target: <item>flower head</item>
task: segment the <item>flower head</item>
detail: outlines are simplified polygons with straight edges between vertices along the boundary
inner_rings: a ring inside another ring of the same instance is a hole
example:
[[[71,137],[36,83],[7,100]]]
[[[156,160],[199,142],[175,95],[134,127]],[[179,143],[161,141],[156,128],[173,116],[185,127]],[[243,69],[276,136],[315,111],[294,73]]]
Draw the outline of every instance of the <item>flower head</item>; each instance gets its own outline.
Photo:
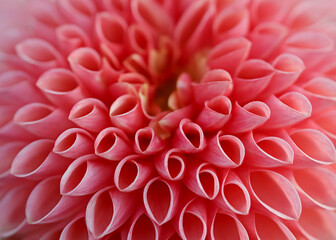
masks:
[[[9,239],[165,239],[291,239],[335,239],[336,210],[336,125],[335,2],[331,0],[316,1],[283,0],[96,0],[37,0],[15,1],[3,0],[0,5],[3,22],[0,26],[2,41],[0,45],[0,210],[0,238]]]

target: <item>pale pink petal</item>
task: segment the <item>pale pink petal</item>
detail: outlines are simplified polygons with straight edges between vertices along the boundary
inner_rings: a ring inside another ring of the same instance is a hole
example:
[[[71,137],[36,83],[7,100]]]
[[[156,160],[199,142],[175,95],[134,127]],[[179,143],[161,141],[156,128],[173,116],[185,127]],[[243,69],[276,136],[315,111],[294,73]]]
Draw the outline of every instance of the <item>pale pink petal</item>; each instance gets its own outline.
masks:
[[[196,119],[196,123],[205,131],[207,131],[218,130],[222,128],[228,120],[231,114],[232,106],[230,99],[224,96],[219,96],[205,102],[202,110],[199,114]]]
[[[28,223],[32,224],[43,223],[55,222],[66,218],[77,211],[82,210],[87,201],[86,202],[86,198],[78,197],[64,196],[59,193],[59,177],[57,176],[55,177],[47,178],[38,183],[29,196],[26,206],[26,216]]]
[[[146,185],[143,192],[143,197],[144,205],[146,209],[148,216],[159,225],[161,225],[167,222],[172,219],[178,209],[179,198],[181,193],[181,189],[179,183],[168,182],[158,177],[149,181]]]
[[[274,72],[274,68],[268,63],[260,59],[250,59],[241,64],[236,76],[233,80],[234,88],[233,93],[236,99],[240,102],[246,102],[251,100],[255,98],[265,89],[272,78]]]
[[[336,117],[336,112],[335,110],[331,110],[320,114],[315,117],[314,118],[315,127],[313,128],[316,128],[321,131],[331,139],[331,140],[334,144],[336,147],[336,124],[334,120]],[[317,124],[317,128],[316,126]]]
[[[310,117],[313,109],[312,105],[308,99],[303,95],[297,92],[288,92],[278,97],[272,95],[263,101],[267,104],[271,111],[270,117],[267,122],[261,127],[267,129],[280,128],[290,126],[302,121]]]
[[[207,148],[200,153],[200,157],[204,160],[214,165],[219,167],[230,168],[234,168],[239,166],[242,164],[245,154],[245,148],[243,144],[240,139],[232,135],[225,135],[220,130],[217,134],[208,140]]]
[[[64,229],[63,229],[61,234],[59,238],[59,240],[70,240],[74,239],[89,240],[93,240],[93,237],[91,233],[89,232],[88,231],[84,217],[79,217],[81,218],[77,218],[68,223]]]
[[[134,133],[139,129],[145,126],[148,120],[145,116],[143,111],[139,100],[136,96],[132,95],[123,95],[114,101],[110,108],[110,112],[109,113],[112,124],[128,133]]]
[[[252,132],[248,132],[242,139],[246,150],[246,157],[244,161],[246,164],[258,167],[268,168],[273,167],[278,167],[294,163],[293,162],[294,156],[294,152],[290,145],[284,140],[278,137],[268,136],[270,137],[260,136],[255,136]]]
[[[88,204],[86,210],[86,223],[88,230],[92,233],[95,238],[100,238],[114,231],[127,221],[130,215],[134,210],[135,205],[137,201],[133,193],[126,193],[120,192],[114,188],[108,187],[102,189],[93,195]]]
[[[114,177],[114,182],[119,191],[128,192],[133,191],[142,187],[146,185],[147,181],[151,178],[154,168],[151,163],[148,159],[142,159],[137,155],[130,155],[119,162],[115,170]]]
[[[237,103],[234,105],[232,112],[231,117],[225,126],[224,125],[225,132],[232,133],[241,133],[249,131],[257,128],[265,123],[270,117],[271,113],[269,107],[265,103],[258,101],[253,101],[248,103],[242,107]]]
[[[182,239],[186,240],[187,239],[192,239],[205,240],[207,232],[207,215],[205,203],[200,199],[194,198],[185,205],[181,211],[174,220],[175,228],[178,233]]]
[[[231,75],[235,74],[237,69],[243,61],[245,61],[249,54],[251,46],[251,42],[245,38],[241,37],[239,38],[232,38],[222,41],[217,45],[213,48],[211,50],[208,57],[207,62],[208,66],[212,69],[218,69],[216,68],[224,69],[230,73]]]
[[[249,12],[247,8],[228,7],[224,9],[216,15],[212,28],[213,36],[214,34],[214,38],[218,43],[229,38],[236,37],[245,36],[249,29],[250,21],[249,17]]]
[[[36,83],[36,84],[42,91],[50,101],[60,108],[64,108],[67,110],[72,108],[75,103],[87,96],[86,92],[80,84],[74,74],[70,71],[66,69],[56,69],[54,68],[42,74]]]
[[[283,42],[288,33],[288,29],[281,24],[274,22],[262,22],[256,26],[250,34],[250,40],[252,44],[251,49],[250,57],[255,58],[267,59],[271,57],[277,53],[279,49],[283,44]]]
[[[94,139],[92,135],[86,131],[82,129],[78,128],[70,128],[62,133],[56,140],[54,145],[53,152],[68,158],[77,158],[84,155],[89,154],[94,152]]]
[[[248,234],[242,223],[241,223],[235,215],[228,213],[226,213],[220,210],[217,210],[212,220],[211,221],[209,229],[210,234],[209,239],[214,240],[228,239],[233,240],[248,240],[249,238]]]
[[[332,143],[329,138],[322,133],[316,130],[312,129],[298,129],[293,131],[288,134],[284,134],[283,137],[291,146],[294,151],[294,166],[300,167],[304,167],[320,165],[328,165],[336,162],[336,152],[335,147]]]
[[[117,15],[107,12],[103,12],[96,15],[95,24],[95,30],[98,38],[101,44],[105,44],[117,57],[123,56],[125,53],[125,47],[128,45],[125,45],[126,38],[127,24],[125,20],[121,17]]]
[[[114,161],[118,161],[132,153],[132,148],[131,148],[129,140],[126,134],[121,130],[117,128],[109,127],[100,132],[97,137],[94,144],[95,152],[98,156]]]
[[[147,127],[145,128],[139,129],[135,134],[134,151],[137,153],[147,155],[151,155],[157,153],[163,149],[166,145],[164,141],[154,132],[153,128]]]
[[[113,185],[113,175],[115,167],[111,162],[102,160],[94,154],[89,154],[78,158],[70,164],[70,165],[63,175],[60,182],[60,193],[63,195],[76,196],[87,195],[95,192],[105,187]]]
[[[126,233],[125,239],[130,240],[144,240],[142,239],[151,240],[159,240],[160,233],[160,229],[158,225],[154,222],[151,219],[145,212],[144,210],[140,209],[140,210],[136,212],[134,216],[131,220],[130,222],[130,226]]]
[[[195,123],[192,122],[188,119],[184,119],[180,121],[179,128],[175,131],[175,135],[173,139],[172,145],[177,148],[184,152],[191,153],[193,153],[201,151],[206,147],[206,140],[204,136],[204,134],[201,127]]]
[[[70,54],[73,51],[78,48],[89,46],[92,45],[88,36],[79,26],[71,24],[63,24],[55,29],[56,39],[58,47],[59,47],[66,56]]]
[[[220,187],[218,178],[217,173],[214,167],[207,163],[202,163],[193,159],[192,162],[189,162],[188,170],[185,175],[184,179],[184,183],[191,191],[200,196],[212,200],[217,196]]]
[[[294,187],[287,178],[273,171],[265,170],[255,170],[250,172],[248,181],[246,186],[247,186],[250,192],[251,199],[255,209],[265,212],[267,214],[273,214],[284,219],[293,220],[299,219],[301,212],[302,208],[300,199],[298,194]],[[241,179],[245,181],[245,177]],[[274,196],[278,196],[275,199]]]
[[[52,106],[41,103],[32,103],[24,106],[17,111],[14,117],[14,122],[35,135],[44,138],[57,138],[60,133],[74,125],[71,122],[67,120],[67,114],[60,109],[56,109]]]
[[[155,160],[155,165],[156,169],[161,176],[167,179],[172,181],[176,181],[180,180],[184,177],[185,171],[186,166],[184,157],[182,153],[180,153],[179,149],[173,148],[160,154]]]
[[[194,95],[195,103],[203,105],[205,101],[210,100],[215,97],[224,95],[228,95],[231,92],[232,88],[232,80],[230,75],[227,71],[220,69],[216,69],[210,71],[206,73],[204,77],[202,78],[200,83],[192,83],[192,87]]]
[[[26,143],[24,142],[7,142],[9,143],[2,144],[0,147],[1,162],[0,163],[0,179],[8,175],[11,168],[12,163],[17,154],[22,150],[22,148],[26,146]]]
[[[55,175],[63,173],[69,164],[69,160],[62,157],[52,152],[54,144],[54,140],[44,139],[40,139],[31,143],[26,146],[17,154],[12,163],[11,169],[10,171],[12,175],[19,177],[26,177],[33,178],[42,179],[46,177]]]
[[[87,130],[92,132],[97,133],[104,129],[110,125],[108,114],[108,110],[104,103],[97,99],[93,98],[87,98],[80,101],[74,105],[69,114],[69,119],[76,124],[81,127]]]
[[[50,69],[57,67],[61,67],[65,65],[64,59],[60,54],[49,42],[39,39],[32,38],[24,41],[16,45],[16,51],[18,55],[26,64],[28,69],[34,73],[38,74]]]
[[[251,201],[250,196],[248,191],[239,177],[232,170],[227,174],[222,171],[220,178],[220,185],[221,185],[219,193],[215,200],[218,206],[223,210],[229,211],[236,214],[245,215],[249,214],[250,209],[251,205]]]
[[[36,140],[36,136],[22,127],[18,125],[11,119],[11,120],[2,125],[0,129],[0,137],[1,135],[0,141],[1,143],[1,140],[12,141],[31,141]]]
[[[327,35],[323,33],[314,31],[310,31],[306,30],[308,31],[295,32],[286,40],[286,44],[285,51],[296,55],[304,61],[305,65],[311,67],[317,64],[324,59],[326,53],[332,50],[334,46],[334,41]]]

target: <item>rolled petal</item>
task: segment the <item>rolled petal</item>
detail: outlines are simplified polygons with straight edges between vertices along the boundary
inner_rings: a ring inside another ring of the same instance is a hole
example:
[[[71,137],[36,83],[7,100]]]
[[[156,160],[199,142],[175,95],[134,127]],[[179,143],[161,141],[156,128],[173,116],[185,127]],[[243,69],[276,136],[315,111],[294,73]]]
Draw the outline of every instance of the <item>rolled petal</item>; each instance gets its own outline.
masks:
[[[52,106],[41,103],[32,103],[24,106],[17,111],[14,117],[14,122],[35,135],[44,138],[50,138],[54,139],[58,137],[59,134],[68,128],[72,127],[74,125],[69,121],[67,119],[67,114],[60,109],[56,109]]]
[[[207,214],[205,204],[201,199],[194,198],[190,201],[184,206],[179,214],[174,219],[175,228],[182,239],[194,239],[205,240],[207,233]]]
[[[232,133],[240,133],[247,132],[251,130],[255,129],[261,126],[270,118],[271,112],[269,107],[265,103],[258,101],[253,101],[248,103],[242,107],[237,103],[236,103],[232,111],[231,117],[228,122],[224,125],[225,132]]]
[[[179,149],[184,152],[191,153],[193,153],[201,151],[206,147],[206,140],[204,136],[204,134],[200,126],[195,123],[192,122],[188,119],[184,119],[180,121],[179,128],[178,128],[175,133],[172,144],[174,147]]]
[[[248,186],[252,202],[255,208],[268,214],[272,213],[273,214],[281,218],[291,220],[295,220],[299,219],[301,212],[302,208],[300,199],[298,194],[294,187],[287,178],[273,171],[265,170],[255,170],[249,172],[248,183],[245,185]],[[247,179],[242,177],[242,181]],[[274,196],[278,196],[275,199]]]
[[[249,29],[250,24],[249,13],[248,8],[243,8],[229,7],[224,9],[216,15],[212,28],[213,35],[216,41],[220,42],[229,38],[236,37],[245,36]]]
[[[159,225],[161,225],[167,222],[173,218],[178,209],[178,204],[181,190],[179,184],[172,182],[168,182],[164,180],[157,177],[148,182],[145,187],[143,193],[143,199],[145,208],[149,217]]]
[[[219,240],[225,238],[235,240],[245,240],[249,239],[248,233],[247,232],[243,225],[234,214],[225,213],[220,210],[218,210],[212,220],[209,228],[210,234],[209,239],[214,240]]]
[[[26,143],[24,142],[9,142],[0,146],[1,163],[0,166],[0,179],[10,173],[9,172],[9,171],[11,168],[12,163],[17,154],[26,146]]]
[[[252,31],[250,35],[251,43],[252,43],[250,57],[253,58],[257,58],[266,59],[270,58],[275,55],[283,44],[283,42],[288,33],[288,29],[284,26],[279,23],[273,22],[262,22],[256,26]]]
[[[334,41],[327,35],[323,33],[319,32],[306,30],[307,31],[302,31],[293,33],[288,39],[287,37],[285,51],[296,55],[301,58],[304,62],[306,66],[311,67],[317,64],[324,59],[326,53],[331,51],[334,46]]]
[[[220,188],[219,193],[215,199],[215,201],[220,208],[236,214],[245,215],[249,214],[250,209],[251,205],[251,201],[249,193],[242,181],[232,170],[227,174],[223,172],[220,177],[220,183],[221,187]]]
[[[284,140],[278,137],[272,137],[274,136],[267,137],[259,136],[255,137],[253,133],[249,131],[242,140],[244,144],[246,151],[246,156],[244,162],[252,166],[265,168],[278,167],[294,163],[293,162],[294,156],[294,152],[290,145]]]
[[[265,89],[272,78],[274,73],[274,69],[271,65],[264,61],[259,59],[251,59],[244,62],[240,67],[235,78],[234,77],[233,83],[235,87],[233,93],[238,102],[246,102],[251,100],[255,98]]]
[[[84,155],[89,154],[94,152],[94,146],[93,148],[94,143],[94,139],[92,135],[86,131],[82,129],[78,128],[72,128],[65,131],[56,139],[53,151],[54,152],[65,157],[74,159]]]
[[[277,98],[273,95],[268,98],[264,101],[270,109],[271,113],[270,117],[267,121],[262,127],[267,129],[274,128],[281,128],[293,125],[306,119],[310,117],[313,109],[311,104],[309,100],[303,95],[297,92],[288,92]]]
[[[227,71],[220,69],[215,69],[217,70],[212,70],[206,73],[206,75],[202,78],[201,83],[193,83],[192,86],[193,91],[194,95],[194,99],[197,104],[199,104],[203,105],[205,101],[213,99],[215,97],[224,95],[228,95],[232,88],[232,80],[230,75]]]
[[[127,240],[139,239],[158,240],[159,240],[160,233],[160,229],[158,225],[146,214],[144,210],[140,209],[142,210],[137,211],[134,216],[130,222],[130,226],[126,231]]]
[[[189,168],[183,180],[185,184],[191,191],[200,196],[211,200],[215,198],[219,191],[219,182],[218,178],[217,173],[214,167],[207,163],[202,163],[199,161],[196,162],[194,161],[189,163]]]
[[[66,56],[70,54],[73,51],[78,48],[90,46],[92,44],[91,43],[88,36],[83,30],[83,29],[76,25],[72,24],[65,24],[60,26],[55,29],[56,37],[58,39],[56,39],[58,46]]]
[[[145,126],[148,121],[143,112],[140,101],[136,96],[132,95],[123,95],[114,101],[110,108],[110,113],[109,113],[112,124],[117,127],[128,133],[134,133],[139,129]]]
[[[50,101],[60,108],[64,108],[69,111],[75,103],[87,96],[84,89],[80,85],[78,81],[72,72],[66,69],[52,69],[44,73],[38,80],[36,84],[42,91]]]
[[[129,1],[115,0],[102,0],[102,7],[107,10],[111,12],[116,13],[122,16],[126,19],[128,19],[130,14]]]
[[[218,130],[222,128],[228,120],[231,114],[232,106],[230,99],[224,96],[219,96],[214,98],[209,101],[206,101],[202,110],[196,119],[196,122],[203,130],[207,131]]]
[[[251,20],[253,23],[264,22],[277,22],[281,21],[287,12],[285,11],[288,11],[289,4],[286,0],[286,2],[281,2],[274,0],[257,0],[251,4]]]
[[[159,121],[159,125],[164,129],[168,129],[169,130],[177,128],[182,119],[187,118],[185,117],[190,118],[193,116],[194,110],[192,105],[191,105],[184,107],[166,114],[166,115],[162,117]]]
[[[142,187],[146,185],[146,183],[150,178],[154,170],[154,168],[149,161],[145,159],[141,159],[138,155],[132,155],[125,158],[119,162],[115,170],[114,177],[114,182],[119,191],[126,192],[133,191]]]
[[[95,192],[102,188],[113,185],[113,175],[115,167],[112,163],[106,160],[105,161],[93,154],[89,154],[78,158],[73,162],[70,165],[63,175],[61,179],[60,186],[60,193],[63,195],[76,196],[87,195]]]
[[[297,88],[298,91],[302,93],[308,98],[312,105],[313,109],[312,114],[315,114],[320,112],[328,108],[329,107],[336,106],[336,82],[330,79],[322,77],[317,77],[304,84],[302,88]]]
[[[185,167],[185,160],[183,154],[180,153],[179,149],[174,148],[160,154],[155,160],[155,165],[156,169],[161,176],[167,179],[172,181],[176,181],[180,180],[184,177],[186,165]]]
[[[112,160],[114,161],[118,161],[132,153],[132,149],[130,145],[130,143],[126,134],[121,130],[117,128],[110,127],[105,129],[99,133],[95,141],[94,146],[96,155],[97,155],[106,159]]]
[[[40,139],[31,143],[26,146],[18,153],[14,159],[10,170],[12,175],[19,177],[26,177],[33,178],[42,179],[46,177],[56,175],[64,172],[70,161],[52,152],[54,144],[54,140],[44,139]]]
[[[145,29],[144,30],[142,25],[133,25],[128,28],[128,35],[129,43],[132,48],[136,52],[140,54],[144,54],[145,55],[150,47],[152,47],[153,43],[151,42],[153,41],[152,38],[148,32]]]
[[[284,134],[283,139],[287,141],[291,146],[294,151],[294,166],[299,167],[306,167],[320,165],[328,165],[336,162],[336,151],[334,146],[329,138],[319,131],[312,129],[300,129],[292,131],[288,134]]]
[[[92,132],[97,133],[104,129],[110,125],[108,114],[108,110],[104,103],[97,99],[93,98],[87,98],[80,101],[74,105],[69,114],[69,119],[76,124],[81,127],[87,130]]]
[[[315,124],[314,128],[321,131],[329,137],[334,144],[335,148],[336,146],[336,125],[334,120],[336,117],[336,112],[335,110],[331,110],[331,111],[324,112],[318,115],[314,118],[314,122]]]
[[[68,223],[62,231],[61,236],[60,234],[59,240],[70,240],[78,238],[78,239],[87,240],[92,240],[94,239],[91,232],[88,231],[84,217],[79,217],[81,218],[77,218]]]
[[[145,155],[151,155],[157,153],[162,150],[165,146],[166,145],[162,139],[154,132],[153,128],[149,127],[144,128],[140,129],[135,133],[134,152]]]
[[[40,39],[31,38],[23,41],[16,46],[16,51],[18,55],[27,65],[28,70],[35,74],[39,74],[45,71],[53,68],[65,66],[65,63],[61,55],[50,43]]]
[[[5,140],[8,141],[31,141],[36,140],[36,136],[22,127],[17,125],[14,121],[10,120],[2,126],[0,128],[0,133],[1,139],[0,137],[0,142]]]
[[[100,238],[116,230],[127,221],[130,215],[134,210],[137,200],[133,193],[123,193],[112,187],[108,187],[102,189],[93,195],[88,204],[86,210],[86,224],[89,231],[93,234],[94,238]]]
[[[251,42],[245,38],[240,37],[238,38],[231,38],[223,41],[217,45],[210,51],[207,62],[208,66],[212,69],[218,69],[216,68],[224,69],[232,75],[236,73],[237,68],[242,64],[242,62],[246,60],[249,54],[251,46]]]
[[[55,222],[66,218],[77,211],[83,210],[84,204],[86,204],[86,198],[80,197],[76,197],[66,196],[60,195],[59,190],[59,176],[45,179],[38,183],[29,196],[26,206],[26,216],[28,223],[33,224]]]
[[[219,167],[230,168],[234,168],[239,166],[242,164],[245,154],[245,148],[242,142],[236,137],[232,135],[225,135],[220,131],[213,137],[209,141],[205,150],[200,153],[200,157],[204,160],[214,165]]]

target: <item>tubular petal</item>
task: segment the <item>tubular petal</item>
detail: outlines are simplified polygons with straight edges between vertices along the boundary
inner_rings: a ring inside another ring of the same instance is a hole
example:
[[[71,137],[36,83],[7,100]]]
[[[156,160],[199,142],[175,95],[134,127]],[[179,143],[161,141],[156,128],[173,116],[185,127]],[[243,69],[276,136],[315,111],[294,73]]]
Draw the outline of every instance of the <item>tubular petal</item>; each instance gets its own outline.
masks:
[[[89,236],[92,234],[88,232],[84,217],[79,217],[81,218],[76,218],[69,222],[62,231],[61,236],[60,234],[59,240],[70,240],[78,238],[78,239],[85,240],[92,240],[93,238],[93,236]]]
[[[165,146],[165,144],[161,138],[154,132],[153,128],[147,127],[145,128],[139,129],[135,134],[135,136],[134,151],[140,154],[149,155],[151,155],[157,153],[162,150]]]

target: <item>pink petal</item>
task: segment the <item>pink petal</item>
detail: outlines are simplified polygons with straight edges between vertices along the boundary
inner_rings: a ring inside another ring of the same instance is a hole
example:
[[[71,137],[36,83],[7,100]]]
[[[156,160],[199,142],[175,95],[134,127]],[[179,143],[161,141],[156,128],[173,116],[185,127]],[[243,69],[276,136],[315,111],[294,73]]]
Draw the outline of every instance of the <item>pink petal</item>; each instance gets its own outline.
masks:
[[[255,137],[253,133],[251,132],[247,134],[242,140],[244,144],[246,151],[246,157],[244,161],[245,163],[253,166],[265,168],[276,167],[287,165],[293,163],[294,156],[294,152],[290,145],[287,142],[280,138],[271,136],[269,137],[265,137],[259,136]]]
[[[9,142],[0,146],[0,154],[2,157],[1,156],[0,173],[0,180],[3,176],[4,177],[9,174],[9,171],[11,168],[12,163],[17,154],[26,146],[26,143],[24,142]]]
[[[251,205],[251,201],[250,196],[248,191],[239,177],[232,171],[227,174],[223,172],[220,177],[220,185],[221,185],[219,193],[215,200],[218,206],[223,210],[232,212],[236,214],[245,215],[249,214],[250,209]]]
[[[178,130],[176,130],[172,145],[177,148],[184,152],[191,153],[193,153],[201,151],[206,147],[206,142],[203,131],[202,130],[200,126],[195,123],[192,122],[188,119],[184,119],[180,122]]]
[[[249,189],[251,198],[255,208],[260,210],[268,214],[273,214],[284,219],[293,220],[299,219],[301,212],[302,208],[300,199],[298,194],[292,184],[283,176],[273,171],[265,170],[255,170],[250,172],[249,180],[247,185]],[[278,196],[275,199],[274,196]],[[246,178],[241,178],[244,180]]]
[[[233,108],[231,117],[227,123],[224,127],[225,131],[229,133],[241,133],[249,131],[257,128],[265,123],[270,117],[271,113],[269,107],[265,103],[258,101],[253,101],[248,103],[242,107],[238,104],[237,102]]]
[[[95,141],[94,146],[96,155],[114,161],[118,161],[132,153],[132,149],[130,145],[130,143],[126,134],[121,130],[117,128],[110,127],[105,129],[99,133]]]
[[[112,124],[128,133],[134,133],[139,129],[145,126],[148,120],[146,118],[140,105],[140,101],[138,100],[136,96],[130,95],[123,95],[114,101],[110,108],[110,113],[109,113]]]
[[[209,101],[206,101],[202,110],[199,114],[196,119],[196,123],[205,131],[207,131],[218,130],[222,128],[228,120],[231,114],[232,107],[230,99],[224,96],[219,96],[214,98]]]
[[[165,144],[161,138],[154,132],[153,128],[147,127],[145,128],[139,129],[135,134],[134,151],[137,153],[147,155],[151,155],[157,153],[162,150],[165,146]]]
[[[76,124],[81,127],[87,130],[92,132],[97,133],[104,129],[110,125],[108,114],[108,110],[104,103],[97,99],[93,98],[87,98],[80,101],[74,105],[69,114],[69,119]]]
[[[336,151],[335,147],[332,143],[329,138],[322,133],[316,130],[312,129],[299,129],[293,131],[289,134],[283,136],[286,141],[290,144],[294,151],[294,165],[298,167],[304,167],[320,165],[320,164],[327,165],[336,162]]]
[[[281,21],[287,12],[290,4],[286,1],[287,2],[280,2],[276,0],[257,0],[252,3],[251,8],[251,16],[253,23],[264,22],[277,22]]]
[[[128,192],[133,191],[142,187],[146,185],[147,181],[150,179],[154,169],[150,162],[145,159],[140,159],[140,156],[134,155],[130,155],[119,162],[115,170],[114,177],[114,182],[119,191]]]
[[[59,194],[59,177],[55,177],[47,178],[38,183],[29,196],[26,206],[26,216],[28,223],[32,224],[54,222],[61,220],[66,218],[77,211],[81,210],[86,202],[85,198],[79,197],[64,196]]]
[[[277,98],[273,95],[268,98],[264,101],[267,104],[271,111],[270,117],[266,123],[261,127],[266,129],[273,128],[280,128],[290,126],[302,121],[310,117],[312,112],[313,107],[308,99],[303,95],[297,92],[288,92]]]
[[[161,225],[167,222],[172,219],[177,211],[180,193],[181,190],[179,184],[172,182],[168,182],[158,177],[149,181],[146,185],[143,192],[143,199],[145,207],[149,217],[159,225]]]
[[[72,127],[72,124],[69,120],[68,122],[66,113],[49,105],[44,104],[40,103],[32,103],[24,106],[17,111],[14,117],[14,122],[25,129],[37,136],[44,138],[50,138],[54,139],[58,137],[58,135],[66,129]]]
[[[209,141],[207,147],[204,151],[200,153],[200,157],[204,160],[214,165],[219,167],[230,168],[234,168],[239,166],[242,164],[245,154],[245,149],[243,143],[236,137],[232,135],[225,135],[220,131],[214,136],[207,141]]]
[[[184,183],[191,191],[200,196],[211,200],[215,198],[219,191],[219,182],[218,178],[217,173],[214,167],[207,163],[202,163],[199,161],[192,160],[194,161],[189,163],[189,168],[184,178]]]
[[[60,234],[59,240],[70,240],[74,239],[89,240],[93,240],[93,236],[89,236],[92,235],[92,234],[88,232],[86,225],[85,218],[83,217],[79,217],[81,218],[77,218],[68,223],[62,231],[61,236]]]
[[[122,16],[126,19],[128,19],[130,14],[129,3],[129,1],[127,0],[126,1],[122,0],[102,0],[102,2],[103,8],[113,13],[114,13],[118,14]]]
[[[0,128],[0,135],[2,140],[6,139],[6,141],[32,141],[36,139],[36,136],[31,133],[24,128],[20,126],[13,121],[11,121],[13,120],[9,121],[2,126]]]
[[[95,238],[100,238],[114,231],[126,222],[130,215],[134,210],[136,199],[134,196],[134,193],[123,193],[114,188],[108,187],[102,189],[93,195],[89,202],[87,206],[86,213],[86,224],[89,231],[92,232]]]
[[[143,29],[142,25],[138,24],[140,25],[133,25],[128,28],[128,40],[131,47],[136,52],[140,54],[146,54],[149,48],[152,47],[153,43],[151,42],[153,41],[152,36],[145,30],[147,29]]]
[[[72,162],[68,168],[64,173],[61,179],[60,186],[60,191],[62,195],[76,196],[87,195],[95,192],[102,188],[113,185],[113,175],[115,166],[106,160],[104,161],[92,153],[78,158],[73,162]]]
[[[165,115],[159,120],[159,124],[163,129],[167,129],[169,130],[177,128],[182,119],[187,118],[185,117],[190,118],[193,116],[194,112],[193,106],[192,105],[188,105],[190,106],[187,106],[171,112]]]
[[[232,38],[222,41],[212,49],[209,54],[207,62],[208,66],[212,69],[224,69],[230,73],[231,75],[235,74],[237,69],[243,61],[245,61],[249,54],[251,46],[251,42],[245,38],[239,37],[241,38]]]
[[[39,139],[29,144],[22,149],[16,156],[13,161],[11,168],[11,174],[18,177],[25,177],[41,179],[62,173],[66,169],[69,164],[68,160],[52,152],[54,141],[46,139]]]
[[[180,180],[184,177],[185,171],[185,160],[183,154],[180,153],[179,149],[177,149],[173,148],[160,154],[155,160],[155,165],[156,169],[161,176],[167,179],[172,181],[176,181]]]
[[[330,138],[333,143],[335,147],[336,145],[336,125],[334,120],[336,116],[336,112],[335,110],[331,110],[320,114],[315,117],[314,120],[315,125],[314,128],[321,131]],[[317,124],[317,128],[316,126]]]
[[[50,101],[60,108],[69,109],[76,103],[87,96],[86,92],[81,86],[74,74],[70,71],[66,69],[51,69],[41,75],[36,84],[42,91]]]
[[[93,145],[93,140],[94,140],[91,134],[84,130],[79,128],[70,128],[62,133],[56,140],[54,145],[53,152],[54,152],[65,157],[72,158],[77,158],[84,155],[89,154],[94,152]]]
[[[251,100],[255,98],[266,88],[272,77],[274,73],[274,69],[271,65],[264,61],[260,59],[251,59],[244,62],[240,67],[235,78],[234,77],[233,83],[235,87],[233,93],[236,99],[240,102],[246,102]]]

